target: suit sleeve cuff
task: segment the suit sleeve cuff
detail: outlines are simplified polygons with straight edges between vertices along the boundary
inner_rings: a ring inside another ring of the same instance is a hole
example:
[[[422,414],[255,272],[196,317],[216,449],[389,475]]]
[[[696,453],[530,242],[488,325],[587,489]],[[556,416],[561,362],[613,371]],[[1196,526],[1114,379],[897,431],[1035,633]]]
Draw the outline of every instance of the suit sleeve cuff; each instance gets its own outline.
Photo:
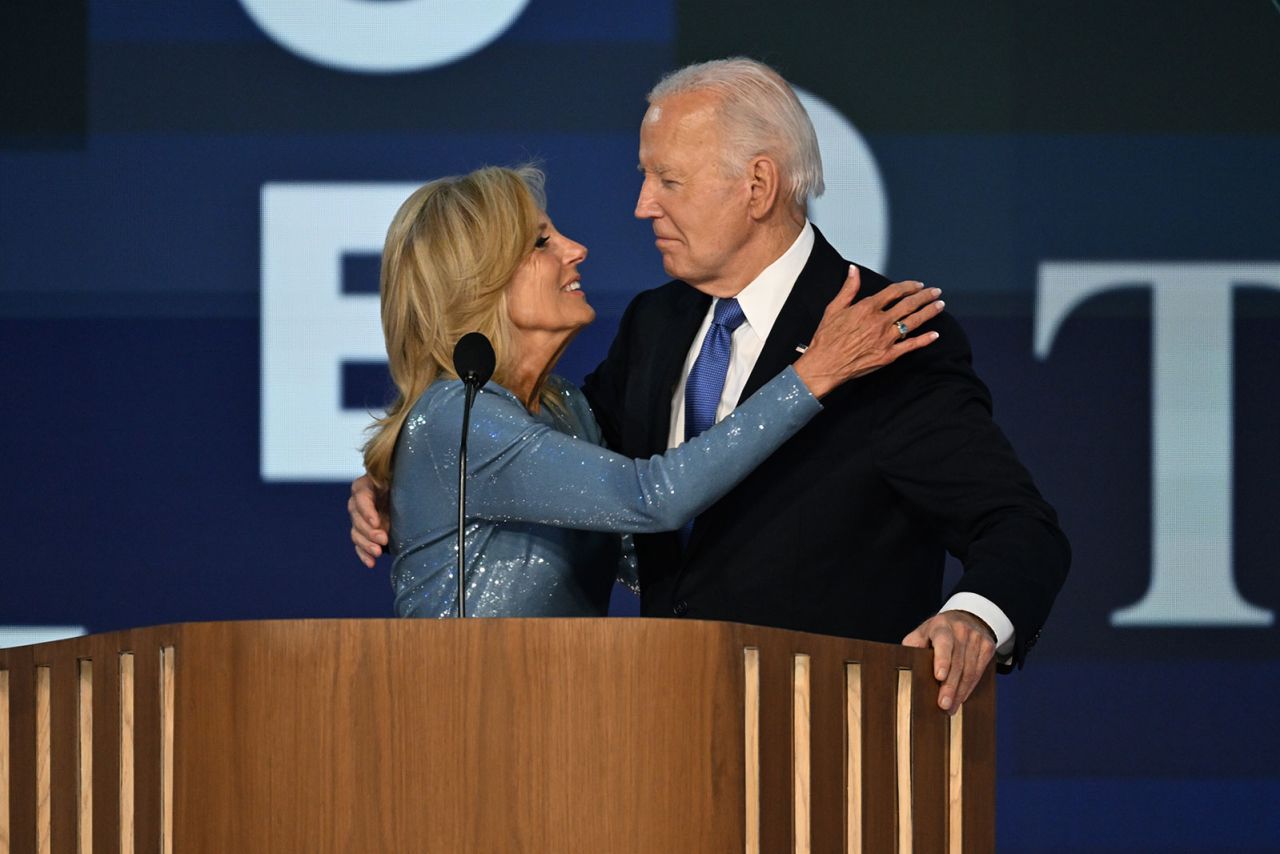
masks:
[[[1011,622],[1002,610],[986,597],[970,592],[960,592],[951,596],[940,611],[962,610],[971,613],[984,621],[995,632],[997,646],[996,657],[1005,658],[1011,655],[1014,647],[1015,631]]]

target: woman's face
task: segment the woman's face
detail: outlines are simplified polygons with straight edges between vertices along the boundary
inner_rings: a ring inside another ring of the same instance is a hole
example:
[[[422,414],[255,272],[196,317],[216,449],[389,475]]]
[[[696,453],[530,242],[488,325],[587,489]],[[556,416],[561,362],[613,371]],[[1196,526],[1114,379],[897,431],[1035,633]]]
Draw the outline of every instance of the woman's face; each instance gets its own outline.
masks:
[[[595,316],[594,310],[588,303],[581,287],[577,268],[587,255],[586,248],[561,234],[544,214],[535,248],[518,269],[508,288],[507,303],[510,318],[517,330],[527,333],[561,333],[574,332],[591,322]]]

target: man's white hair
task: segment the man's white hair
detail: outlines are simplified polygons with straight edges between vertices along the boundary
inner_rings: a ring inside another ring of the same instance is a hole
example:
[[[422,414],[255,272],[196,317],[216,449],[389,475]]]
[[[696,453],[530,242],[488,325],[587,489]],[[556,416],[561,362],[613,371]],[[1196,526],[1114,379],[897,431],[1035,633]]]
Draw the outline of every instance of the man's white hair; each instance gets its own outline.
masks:
[[[650,105],[674,95],[696,91],[711,91],[720,96],[719,116],[725,140],[725,149],[721,154],[723,172],[730,176],[740,176],[751,158],[765,153],[778,162],[784,190],[797,205],[804,207],[808,199],[822,195],[824,188],[822,165],[815,131],[808,115],[792,88],[783,77],[767,65],[745,57],[734,57],[689,65],[664,76],[646,97]]]

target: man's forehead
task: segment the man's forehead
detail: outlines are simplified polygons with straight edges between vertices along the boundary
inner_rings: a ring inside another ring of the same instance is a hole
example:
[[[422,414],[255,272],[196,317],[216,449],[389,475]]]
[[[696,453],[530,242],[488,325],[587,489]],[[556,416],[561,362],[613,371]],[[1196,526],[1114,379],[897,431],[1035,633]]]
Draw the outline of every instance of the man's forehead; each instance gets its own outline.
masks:
[[[661,121],[665,124],[685,124],[690,122],[701,123],[715,120],[723,101],[718,93],[710,90],[692,90],[694,91],[674,93],[650,104],[644,116],[643,124],[655,124]]]
[[[658,103],[650,105],[641,123],[640,134],[642,151],[648,144],[657,147],[666,148],[672,145],[695,145],[699,147],[714,145],[718,135],[719,122],[715,103],[700,93],[673,95]]]

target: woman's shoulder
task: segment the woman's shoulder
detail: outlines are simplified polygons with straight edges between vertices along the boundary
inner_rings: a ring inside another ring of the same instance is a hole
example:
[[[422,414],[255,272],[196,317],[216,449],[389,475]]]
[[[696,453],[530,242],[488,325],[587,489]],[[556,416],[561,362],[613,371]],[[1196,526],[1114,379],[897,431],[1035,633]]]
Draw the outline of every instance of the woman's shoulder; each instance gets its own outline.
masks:
[[[421,425],[421,419],[429,416],[440,408],[450,405],[453,400],[462,398],[465,388],[464,384],[460,380],[438,379],[426,388],[412,406],[409,421]]]
[[[438,379],[425,390],[411,408],[405,427],[412,432],[421,432],[446,419],[442,418],[445,413],[455,411],[450,429],[460,415],[466,388],[464,383],[457,379]],[[488,383],[480,391],[473,406],[473,420],[481,411],[490,412],[523,411],[514,395],[504,388],[493,383]]]
[[[601,434],[593,413],[585,396],[577,385],[558,375],[549,375],[546,387],[554,396],[559,408],[563,413],[563,431],[596,444],[601,444]]]
[[[439,379],[427,387],[411,407],[397,439],[396,472],[414,467],[412,460],[416,457],[434,460],[436,465],[454,465],[461,434],[466,385],[455,379]],[[471,429],[468,434],[474,468],[488,456],[499,453],[514,442],[534,431],[547,429],[532,418],[510,391],[490,382],[480,390],[473,403],[470,418]]]
[[[464,397],[466,386],[460,379],[442,378],[432,383],[421,395],[413,408],[414,410],[431,408],[455,399],[460,399]],[[493,396],[514,403],[519,403],[515,395],[504,387],[492,381],[483,386],[477,396],[477,400],[484,396]]]
[[[546,381],[546,388],[560,400],[565,403],[578,400],[586,400],[577,385],[558,375],[550,374]]]

